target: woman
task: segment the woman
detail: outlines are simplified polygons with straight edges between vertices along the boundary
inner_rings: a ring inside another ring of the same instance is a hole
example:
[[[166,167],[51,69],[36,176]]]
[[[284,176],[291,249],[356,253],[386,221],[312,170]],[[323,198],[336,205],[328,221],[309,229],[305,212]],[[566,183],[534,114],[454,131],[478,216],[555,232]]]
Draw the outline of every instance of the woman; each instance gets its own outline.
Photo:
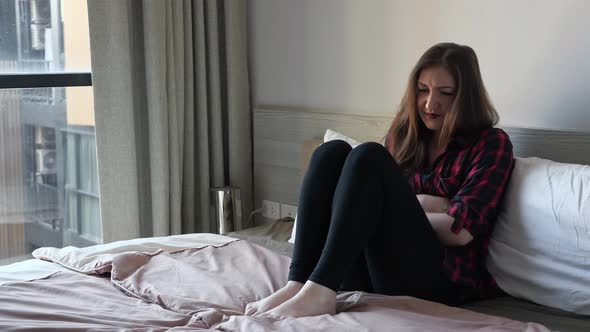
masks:
[[[512,145],[506,133],[492,127],[498,122],[498,116],[489,99],[482,80],[476,55],[470,47],[449,43],[434,45],[425,52],[411,72],[405,94],[385,140],[385,147],[376,143],[365,143],[353,149],[344,141],[334,141],[323,144],[314,152],[301,189],[296,240],[287,285],[266,298],[248,305],[246,315],[290,316],[294,317],[335,314],[336,294],[338,290],[358,290],[389,295],[407,295],[451,305],[494,295],[498,288],[485,266],[488,245],[502,195],[513,165]]]

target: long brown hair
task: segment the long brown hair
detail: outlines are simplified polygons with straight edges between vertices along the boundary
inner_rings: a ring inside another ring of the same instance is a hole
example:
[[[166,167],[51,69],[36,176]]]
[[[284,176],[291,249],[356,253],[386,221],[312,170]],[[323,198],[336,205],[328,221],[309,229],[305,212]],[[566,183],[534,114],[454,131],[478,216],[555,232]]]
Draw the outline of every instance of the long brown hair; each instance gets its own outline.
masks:
[[[471,47],[450,43],[441,43],[431,47],[422,55],[410,73],[405,93],[386,137],[386,147],[405,173],[409,174],[424,166],[428,157],[428,145],[432,138],[432,132],[423,124],[417,111],[416,99],[417,82],[421,71],[425,68],[433,66],[443,66],[447,68],[455,80],[456,90],[454,101],[444,120],[439,139],[440,144],[447,145],[453,134],[458,133],[473,135],[483,129],[494,126],[498,121],[498,115],[489,98],[483,83],[476,54]]]

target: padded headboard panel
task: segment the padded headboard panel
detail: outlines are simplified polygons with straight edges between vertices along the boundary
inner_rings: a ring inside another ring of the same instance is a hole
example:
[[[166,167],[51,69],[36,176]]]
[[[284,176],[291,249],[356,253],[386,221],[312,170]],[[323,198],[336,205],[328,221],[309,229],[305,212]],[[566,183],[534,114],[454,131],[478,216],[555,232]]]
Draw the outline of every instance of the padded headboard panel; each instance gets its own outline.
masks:
[[[320,141],[328,127],[360,141],[376,141],[381,142],[391,123],[392,116],[342,114],[324,111],[265,107],[255,109],[254,114],[254,197],[256,206],[261,206],[261,199],[267,199],[297,205],[301,175],[302,170],[311,151]],[[522,157],[535,156],[562,162],[585,164],[590,165],[590,132],[567,131],[501,126],[509,135],[514,146],[515,156]],[[303,143],[315,139],[315,142]]]

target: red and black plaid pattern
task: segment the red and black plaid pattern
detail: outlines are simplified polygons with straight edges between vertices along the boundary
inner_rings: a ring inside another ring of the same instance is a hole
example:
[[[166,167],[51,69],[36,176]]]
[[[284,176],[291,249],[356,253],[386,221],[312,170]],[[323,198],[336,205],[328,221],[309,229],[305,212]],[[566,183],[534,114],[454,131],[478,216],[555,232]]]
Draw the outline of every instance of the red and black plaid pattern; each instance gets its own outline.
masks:
[[[452,281],[473,290],[469,296],[481,297],[497,289],[496,283],[485,267],[489,243],[503,193],[513,167],[512,145],[508,136],[503,130],[495,128],[485,129],[475,140],[457,135],[453,137],[446,150],[434,163],[431,169],[423,169],[414,174],[410,182],[416,194],[425,194],[448,197],[452,202],[447,214],[456,219],[450,229],[455,233],[459,233],[462,228],[470,232],[474,239],[468,245],[460,247],[447,247],[444,262],[445,270]]]

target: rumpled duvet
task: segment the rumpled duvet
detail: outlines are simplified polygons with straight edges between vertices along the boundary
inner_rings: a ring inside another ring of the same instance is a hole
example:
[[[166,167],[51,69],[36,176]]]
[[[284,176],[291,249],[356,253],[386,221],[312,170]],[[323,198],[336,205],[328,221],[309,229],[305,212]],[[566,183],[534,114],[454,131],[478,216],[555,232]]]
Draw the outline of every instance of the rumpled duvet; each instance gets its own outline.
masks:
[[[243,316],[246,304],[268,296],[286,283],[290,259],[254,244],[219,235],[207,234],[186,235],[125,241],[79,249],[70,247],[62,249],[42,248],[33,253],[37,259],[0,269],[0,331],[179,331],[202,330],[233,331],[549,331],[539,324],[522,322],[472,312],[410,297],[388,296],[356,292],[342,292],[337,297],[337,315],[284,319]],[[29,266],[32,273],[26,273]]]

